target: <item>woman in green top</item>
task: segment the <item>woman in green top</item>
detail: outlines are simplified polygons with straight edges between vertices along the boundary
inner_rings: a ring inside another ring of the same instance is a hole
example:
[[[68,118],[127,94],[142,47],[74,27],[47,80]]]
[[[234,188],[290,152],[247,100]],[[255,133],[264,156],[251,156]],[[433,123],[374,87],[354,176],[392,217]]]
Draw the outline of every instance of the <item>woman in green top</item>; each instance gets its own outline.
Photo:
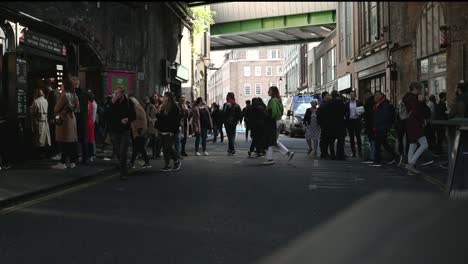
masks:
[[[276,86],[270,86],[268,93],[271,98],[268,103],[267,109],[269,114],[268,123],[266,127],[265,135],[267,139],[267,146],[268,148],[266,156],[267,160],[263,164],[273,164],[273,148],[278,149],[283,155],[287,155],[289,161],[293,158],[294,152],[288,150],[282,143],[278,141],[279,133],[278,126],[283,114],[283,106],[279,91]]]

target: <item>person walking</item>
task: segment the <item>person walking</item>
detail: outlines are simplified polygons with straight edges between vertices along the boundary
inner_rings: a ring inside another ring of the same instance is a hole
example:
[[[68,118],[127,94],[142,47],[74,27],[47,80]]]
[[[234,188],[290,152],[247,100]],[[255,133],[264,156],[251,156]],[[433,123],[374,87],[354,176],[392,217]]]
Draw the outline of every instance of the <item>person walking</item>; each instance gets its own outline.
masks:
[[[160,170],[165,171],[175,171],[180,170],[182,162],[181,161],[177,151],[174,149],[177,133],[180,126],[180,109],[177,105],[173,93],[169,92],[165,92],[163,99],[163,102],[157,115],[157,119],[156,126],[159,131],[161,137],[161,141],[163,148],[163,153],[165,162],[165,166]],[[170,166],[170,159],[173,159],[174,163],[173,169]]]
[[[468,117],[468,89],[466,83],[458,83],[455,92],[456,96],[449,113],[449,118],[461,118]]]
[[[155,127],[156,122],[157,110],[155,106],[156,101],[155,98],[151,97],[150,99],[149,97],[149,102],[146,106],[146,112],[148,124],[147,126],[148,128],[149,146],[151,147],[152,151],[152,159],[159,158],[160,156],[160,149],[158,149],[158,146],[160,146],[159,141],[159,136],[157,135],[158,131]]]
[[[435,120],[436,116],[436,98],[434,95],[430,95],[428,98],[426,105],[426,113],[425,119],[426,117],[425,135],[428,140],[429,148],[429,150],[433,152],[435,150],[436,142],[436,137],[434,128],[431,121]]]
[[[226,100],[227,102],[223,105],[223,109],[224,125],[225,126],[228,139],[228,155],[236,155],[235,147],[236,129],[237,125],[241,119],[242,115],[242,112],[239,105],[236,102],[235,98],[234,93],[230,92],[227,95]]]
[[[51,146],[51,142],[49,126],[48,121],[48,103],[44,96],[44,92],[40,89],[35,90],[35,99],[31,107],[32,130],[33,136],[34,145],[38,148],[41,154],[46,154],[47,148]]]
[[[217,142],[218,135],[220,135],[220,140],[221,144],[224,140],[223,125],[223,117],[221,109],[220,111],[220,107],[217,103],[213,103],[211,117],[212,117],[213,125],[213,133],[214,131],[213,143]]]
[[[250,124],[252,141],[248,153],[248,155],[250,158],[255,149],[256,157],[261,157],[265,155],[265,147],[266,149],[264,137],[265,133],[265,125],[267,121],[268,116],[267,107],[261,98],[257,97],[252,99],[252,106],[250,110],[249,119]]]
[[[327,107],[328,112],[329,110],[330,130],[330,143],[331,147],[332,159],[334,158],[337,160],[346,160],[344,151],[344,147],[346,132],[346,126],[345,122],[346,110],[343,100],[337,91],[333,89],[332,93],[332,99]],[[337,142],[336,147],[336,155],[337,156],[333,157],[334,149],[335,145],[334,144],[335,140]]]
[[[428,143],[426,138],[424,135],[424,128],[425,124],[424,113],[424,103],[419,100],[420,93],[423,87],[421,83],[415,81],[410,84],[409,88],[409,92],[403,97],[403,101],[409,116],[407,119],[406,128],[407,139],[410,144],[408,154],[408,164],[405,166],[409,174],[418,174],[420,173],[415,167],[416,162],[422,154],[428,147]],[[417,147],[419,142],[419,148]]]
[[[375,103],[374,96],[370,90],[366,89],[364,92],[364,111],[363,115],[364,125],[364,130],[369,142],[369,155],[365,159],[363,163],[368,164],[373,164],[375,160],[375,137],[373,129],[374,127],[374,109]]]
[[[95,126],[97,115],[97,104],[95,100],[94,95],[91,91],[88,91],[88,109],[87,130],[87,140],[88,144],[89,156],[88,161],[93,163],[96,157],[96,145]]]
[[[386,98],[384,94],[380,91],[376,91],[374,95],[375,101],[373,119],[374,117],[373,125],[373,129],[375,141],[375,161],[370,165],[376,167],[382,167],[381,160],[382,162],[381,153],[381,146],[383,146],[385,150],[393,156],[393,160],[387,164],[397,163],[399,167],[401,164],[403,157],[396,152],[388,143],[388,132],[391,128],[394,122],[395,116],[395,109]]]
[[[208,129],[212,128],[212,121],[210,113],[208,108],[205,102],[201,96],[196,99],[195,105],[193,109],[193,118],[192,123],[194,127],[194,132],[196,136],[195,145],[195,155],[200,156],[199,148],[200,140],[201,140],[203,155],[207,156],[209,155],[206,149],[206,145],[207,133]]]
[[[247,143],[248,141],[248,136],[250,128],[249,117],[251,106],[251,102],[250,100],[247,100],[245,101],[246,105],[247,106],[242,109],[242,114],[241,123],[243,118],[245,130],[245,139]]]
[[[306,127],[305,138],[309,148],[307,154],[309,155],[313,150],[314,152],[312,156],[317,157],[318,144],[319,142],[321,131],[317,121],[317,108],[318,102],[315,98],[310,102],[311,104],[311,108],[308,108],[305,113],[303,121]]]
[[[267,128],[266,137],[266,141],[268,148],[266,156],[266,160],[263,164],[274,164],[273,155],[273,149],[275,148],[279,150],[281,154],[288,156],[288,161],[291,161],[294,155],[294,152],[290,151],[278,140],[279,134],[279,122],[282,117],[284,109],[281,98],[279,92],[278,87],[274,86],[271,86],[268,91],[268,95],[271,97],[268,103],[267,109],[269,118],[268,123],[264,126]]]
[[[186,145],[189,133],[189,126],[190,110],[187,105],[186,102],[186,97],[187,96],[183,95],[180,98],[179,103],[179,107],[181,111],[181,123],[180,127],[181,131],[181,148],[180,152],[181,156],[188,156],[186,152]]]
[[[131,127],[131,133],[133,141],[132,148],[132,156],[129,164],[129,168],[135,168],[134,165],[138,154],[141,154],[145,162],[142,168],[151,168],[151,167],[145,146],[146,144],[146,139],[148,127],[148,123],[147,116],[145,111],[138,101],[134,96],[129,97],[133,105],[135,113],[135,120],[132,121],[130,125]]]
[[[111,120],[110,125],[111,125],[112,141],[115,147],[119,161],[120,179],[126,181],[128,173],[127,160],[127,155],[130,138],[131,136],[130,125],[136,118],[136,114],[133,106],[133,102],[126,96],[124,87],[119,84],[116,88],[114,95],[112,99],[112,104],[110,112],[111,116]]]
[[[78,146],[77,123],[75,113],[80,111],[80,106],[78,97],[75,92],[74,85],[70,79],[66,79],[63,87],[63,91],[54,109],[56,129],[56,140],[61,146],[62,153],[60,162],[52,167],[54,169],[58,169],[75,168],[78,160]]]
[[[358,107],[362,107],[364,105],[358,100],[356,100],[356,92],[352,91],[350,94],[350,100],[346,104],[346,115],[347,127],[350,140],[351,149],[352,153],[352,157],[356,157],[356,153],[355,138],[357,143],[358,151],[358,156],[362,156],[361,128],[361,116],[358,112]]]
[[[446,94],[445,92],[441,92],[440,94],[439,92],[439,101],[436,106],[436,115],[435,119],[438,120],[446,120],[448,119],[446,99]],[[446,139],[445,127],[441,125],[433,125],[434,128],[436,132],[436,147],[435,152],[439,155],[443,154],[442,153],[442,146],[443,144]]]
[[[79,99],[80,109],[79,113],[76,117],[78,137],[81,149],[81,160],[82,164],[86,164],[89,157],[88,145],[87,138],[87,132],[88,110],[88,97],[84,88],[81,87],[80,83],[80,79],[77,77],[72,77],[72,81],[74,86],[75,92]]]

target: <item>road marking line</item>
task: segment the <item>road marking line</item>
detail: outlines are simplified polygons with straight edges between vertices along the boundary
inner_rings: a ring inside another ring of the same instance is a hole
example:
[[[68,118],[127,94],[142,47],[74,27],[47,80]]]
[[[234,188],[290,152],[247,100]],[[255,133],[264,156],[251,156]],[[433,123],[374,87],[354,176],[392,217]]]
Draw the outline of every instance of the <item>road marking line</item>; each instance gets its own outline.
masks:
[[[110,175],[103,178],[97,179],[93,181],[84,183],[77,186],[66,189],[43,197],[15,205],[8,207],[5,208],[0,210],[0,215],[4,215],[21,209],[26,208],[44,201],[50,200],[64,195],[67,194],[78,191],[82,189],[90,187],[97,184],[108,180],[116,177],[120,174],[119,173],[115,173],[115,174]]]

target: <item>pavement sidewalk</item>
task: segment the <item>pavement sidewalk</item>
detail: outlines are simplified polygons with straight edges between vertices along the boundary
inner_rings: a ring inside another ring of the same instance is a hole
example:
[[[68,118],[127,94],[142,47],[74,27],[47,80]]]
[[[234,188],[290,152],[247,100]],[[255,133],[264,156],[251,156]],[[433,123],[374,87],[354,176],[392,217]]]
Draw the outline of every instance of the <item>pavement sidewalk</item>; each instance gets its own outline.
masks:
[[[102,160],[103,155],[88,165],[82,165],[78,164],[76,168],[61,170],[51,169],[50,167],[58,162],[50,160],[29,160],[22,163],[14,164],[11,169],[0,171],[0,205],[4,206],[10,203],[41,193],[49,191],[53,189],[60,188],[78,183],[103,174],[110,173],[115,170],[115,162]]]

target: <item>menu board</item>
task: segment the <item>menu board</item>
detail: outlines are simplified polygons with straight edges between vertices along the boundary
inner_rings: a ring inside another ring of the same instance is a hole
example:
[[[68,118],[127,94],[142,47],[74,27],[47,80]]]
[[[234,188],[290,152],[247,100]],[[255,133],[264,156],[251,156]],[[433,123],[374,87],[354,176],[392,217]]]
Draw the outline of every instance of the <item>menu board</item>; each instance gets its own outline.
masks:
[[[17,59],[16,67],[17,71],[17,96],[18,104],[17,102],[18,110],[18,114],[21,115],[25,115],[27,111],[27,92],[26,94],[27,86],[27,64],[26,60],[18,58]]]
[[[37,48],[42,49],[55,54],[63,56],[66,56],[66,48],[65,46],[60,40],[46,36],[42,34],[28,30],[28,31],[24,32],[24,38],[20,38],[20,42],[23,44]]]

